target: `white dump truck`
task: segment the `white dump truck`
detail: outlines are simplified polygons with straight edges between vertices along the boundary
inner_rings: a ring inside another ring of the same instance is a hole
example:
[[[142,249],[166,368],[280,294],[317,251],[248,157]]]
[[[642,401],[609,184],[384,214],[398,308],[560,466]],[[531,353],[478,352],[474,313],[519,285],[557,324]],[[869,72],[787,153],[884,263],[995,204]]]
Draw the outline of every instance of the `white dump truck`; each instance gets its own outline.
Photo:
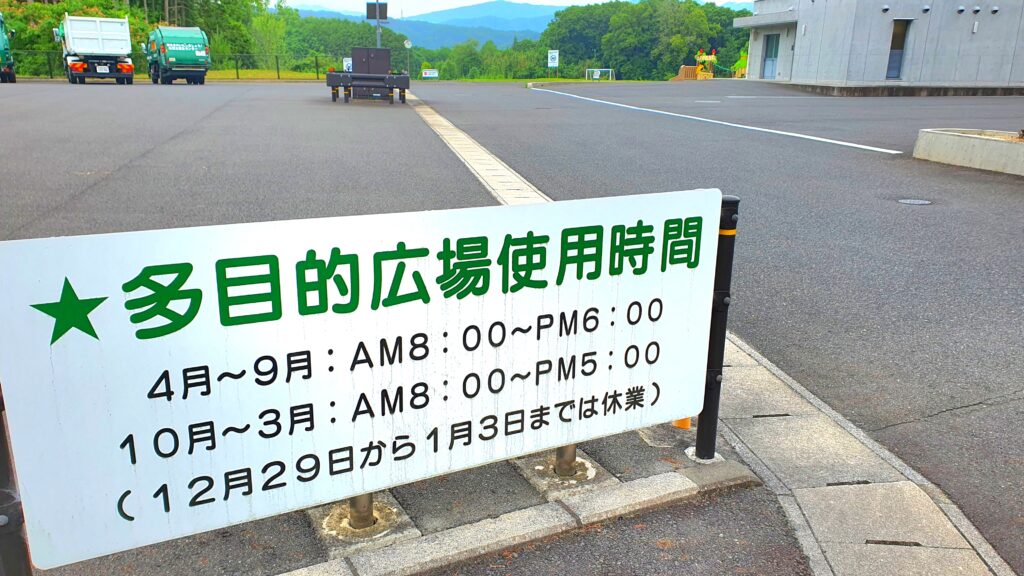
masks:
[[[87,78],[113,79],[119,84],[133,84],[135,70],[131,57],[132,46],[128,18],[119,19],[78,16],[71,16],[66,13],[58,28],[53,29],[54,40],[62,45],[65,71],[69,82],[73,84],[84,84]]]

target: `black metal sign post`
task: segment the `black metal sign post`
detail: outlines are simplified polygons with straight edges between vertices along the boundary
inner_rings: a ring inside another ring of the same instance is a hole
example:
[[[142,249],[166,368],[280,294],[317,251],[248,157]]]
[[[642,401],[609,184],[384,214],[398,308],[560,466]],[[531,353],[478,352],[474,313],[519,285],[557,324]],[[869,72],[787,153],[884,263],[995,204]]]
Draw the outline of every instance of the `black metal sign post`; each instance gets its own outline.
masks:
[[[731,301],[731,284],[736,232],[737,228],[739,197],[724,195],[722,201],[722,205],[715,276],[704,401],[703,409],[698,420],[696,447],[696,458],[703,460],[712,460],[715,456],[720,395],[723,375],[724,352],[726,339],[728,307]]]

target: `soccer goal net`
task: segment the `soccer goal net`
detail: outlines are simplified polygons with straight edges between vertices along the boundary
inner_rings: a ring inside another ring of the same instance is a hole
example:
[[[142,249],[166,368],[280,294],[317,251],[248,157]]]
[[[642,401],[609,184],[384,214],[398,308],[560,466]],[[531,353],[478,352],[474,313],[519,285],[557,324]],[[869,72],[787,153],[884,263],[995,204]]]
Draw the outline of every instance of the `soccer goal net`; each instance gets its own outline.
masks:
[[[615,73],[613,69],[600,69],[592,68],[586,70],[585,76],[587,80],[592,80],[596,81],[605,80],[615,80]]]

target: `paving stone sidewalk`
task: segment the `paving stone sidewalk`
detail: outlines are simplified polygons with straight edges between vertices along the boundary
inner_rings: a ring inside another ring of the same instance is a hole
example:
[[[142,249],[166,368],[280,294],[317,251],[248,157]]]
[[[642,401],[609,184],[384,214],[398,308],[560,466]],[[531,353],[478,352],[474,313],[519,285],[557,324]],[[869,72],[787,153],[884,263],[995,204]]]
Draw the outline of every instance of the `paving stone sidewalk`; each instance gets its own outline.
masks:
[[[817,576],[891,575],[982,575],[1013,576],[1013,572],[971,524],[938,488],[874,441],[735,336],[729,336],[720,416],[724,432],[736,449],[778,497]]]

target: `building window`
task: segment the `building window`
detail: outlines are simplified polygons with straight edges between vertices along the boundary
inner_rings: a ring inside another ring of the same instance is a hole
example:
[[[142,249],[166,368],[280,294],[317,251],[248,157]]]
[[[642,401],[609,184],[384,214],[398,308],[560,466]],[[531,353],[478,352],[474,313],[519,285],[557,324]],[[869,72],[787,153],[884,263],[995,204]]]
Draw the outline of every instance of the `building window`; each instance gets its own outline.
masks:
[[[886,78],[889,79],[901,79],[902,75],[902,68],[907,37],[911,20],[900,20],[898,19],[893,21],[893,29]]]

